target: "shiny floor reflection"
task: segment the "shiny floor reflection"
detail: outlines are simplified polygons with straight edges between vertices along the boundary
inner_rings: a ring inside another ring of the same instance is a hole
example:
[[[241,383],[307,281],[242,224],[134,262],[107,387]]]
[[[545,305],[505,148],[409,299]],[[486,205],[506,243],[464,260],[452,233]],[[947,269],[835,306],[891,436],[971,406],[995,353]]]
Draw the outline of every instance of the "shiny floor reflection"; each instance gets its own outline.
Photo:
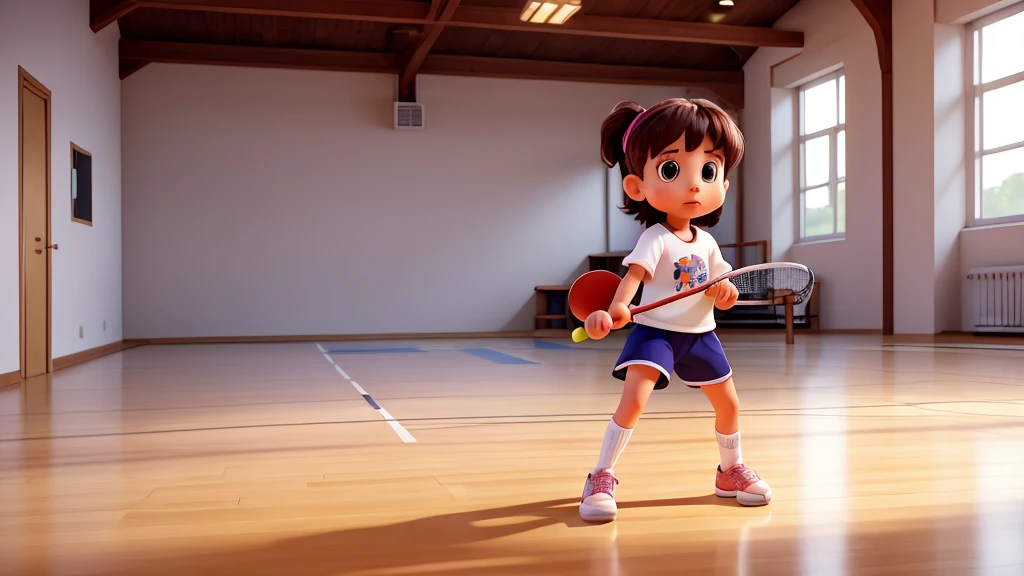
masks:
[[[324,355],[313,343],[143,347],[0,390],[0,574],[249,574],[374,575],[397,574],[733,574],[737,575],[1024,574],[1024,348],[885,346],[879,336],[805,336],[787,348],[776,335],[725,335],[741,399],[744,459],[774,486],[771,506],[746,509],[712,495],[717,456],[710,407],[704,396],[677,383],[655,394],[618,466],[620,517],[614,524],[588,525],[579,520],[575,505],[621,388],[608,374],[621,346],[621,338],[566,348],[513,339],[335,343],[347,353]],[[486,348],[507,355],[467,354],[464,348]],[[532,363],[501,363],[509,355]],[[402,429],[416,441],[403,442]]]

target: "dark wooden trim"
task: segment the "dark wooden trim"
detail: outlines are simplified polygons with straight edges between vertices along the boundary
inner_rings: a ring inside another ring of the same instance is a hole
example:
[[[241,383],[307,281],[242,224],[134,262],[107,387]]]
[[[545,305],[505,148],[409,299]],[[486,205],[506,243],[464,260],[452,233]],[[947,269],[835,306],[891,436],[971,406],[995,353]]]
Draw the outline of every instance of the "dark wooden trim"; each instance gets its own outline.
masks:
[[[460,6],[446,25],[477,28],[655,41],[703,43],[733,46],[803,47],[804,33],[770,28],[648,19],[577,15],[561,25],[524,23],[519,18],[520,10],[477,6]],[[407,24],[431,25],[431,4],[406,0],[209,0],[138,0],[138,6],[151,8],[329,19],[345,19]]]
[[[90,5],[91,9],[90,22],[90,27],[93,32],[98,32],[140,6],[139,0],[116,0],[112,3],[108,1],[104,2],[101,0],[91,0]]]
[[[742,109],[744,92],[743,71],[715,71],[652,67],[561,62],[451,55],[432,54],[427,56],[419,73],[424,74],[550,80],[637,85],[655,85],[703,87],[716,93],[736,109]]]
[[[73,222],[79,223],[90,227],[94,226],[93,221],[81,219],[74,216],[75,212],[74,207],[74,200],[70,198],[70,193],[69,195],[69,199],[71,218]],[[71,148],[70,153],[70,165],[74,168],[74,154],[76,151],[91,158],[93,155],[83,148],[77,145],[73,142],[70,143]]]
[[[53,370],[56,371],[122,351],[143,345],[143,343],[135,342],[118,341],[110,344],[93,348],[69,355],[53,359]]]
[[[366,52],[353,52],[262,47],[125,40],[121,40],[119,49],[121,60],[143,60],[151,62],[263,67],[319,70],[376,72],[383,73],[398,73],[399,56],[395,54]]]
[[[450,23],[454,26],[599,37],[670,42],[704,43],[735,46],[804,47],[804,32],[782,30],[771,28],[651,19],[577,15],[560,25],[535,24],[520,21],[519,11],[479,6],[462,6]]]
[[[883,334],[890,335],[894,333],[894,267],[893,172],[893,87],[892,64],[892,0],[851,0],[868,23],[874,33],[879,57],[882,86],[882,215],[882,236]]]
[[[399,93],[401,101],[415,101],[414,86],[415,78],[424,60],[443,30],[446,22],[450,21],[459,5],[460,0],[448,0],[443,9],[436,19],[436,23],[427,25],[421,40],[406,60],[402,68],[399,79]],[[440,0],[433,0],[431,8],[431,14],[436,13]]]
[[[20,370],[4,374],[0,374],[0,388],[11,386],[18,384],[22,381]]]

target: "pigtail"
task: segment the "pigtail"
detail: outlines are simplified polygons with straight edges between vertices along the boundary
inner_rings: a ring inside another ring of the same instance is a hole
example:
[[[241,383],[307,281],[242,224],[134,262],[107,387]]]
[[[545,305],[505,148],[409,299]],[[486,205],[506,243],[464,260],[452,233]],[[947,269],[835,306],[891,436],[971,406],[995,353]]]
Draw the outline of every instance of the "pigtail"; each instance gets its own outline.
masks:
[[[631,100],[618,103],[602,124],[601,131],[601,159],[609,168],[618,164],[623,179],[630,173],[627,165],[625,153],[623,146],[623,137],[630,124],[645,110],[639,105]]]

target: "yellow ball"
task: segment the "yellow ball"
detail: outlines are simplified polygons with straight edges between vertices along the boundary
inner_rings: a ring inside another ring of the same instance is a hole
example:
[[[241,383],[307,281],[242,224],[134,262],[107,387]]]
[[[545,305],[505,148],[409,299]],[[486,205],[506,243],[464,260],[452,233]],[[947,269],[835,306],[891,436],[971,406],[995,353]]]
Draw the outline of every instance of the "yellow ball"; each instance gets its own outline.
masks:
[[[577,327],[572,333],[572,338],[574,342],[579,343],[587,339],[588,337],[584,328],[582,327]]]

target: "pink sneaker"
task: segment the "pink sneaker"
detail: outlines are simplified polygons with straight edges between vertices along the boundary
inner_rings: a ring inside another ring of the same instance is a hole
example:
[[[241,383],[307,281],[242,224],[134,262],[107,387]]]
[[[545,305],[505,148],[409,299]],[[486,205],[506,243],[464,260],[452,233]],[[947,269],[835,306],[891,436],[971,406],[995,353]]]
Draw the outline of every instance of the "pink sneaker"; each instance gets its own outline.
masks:
[[[772,495],[771,487],[760,479],[755,471],[740,463],[723,472],[719,465],[717,472],[715,494],[720,497],[736,497],[740,504],[746,506],[760,506],[768,504]]]
[[[581,518],[587,521],[610,521],[615,519],[617,514],[617,508],[614,498],[615,485],[619,482],[611,470],[604,470],[596,474],[589,474],[583,492],[579,509]]]

